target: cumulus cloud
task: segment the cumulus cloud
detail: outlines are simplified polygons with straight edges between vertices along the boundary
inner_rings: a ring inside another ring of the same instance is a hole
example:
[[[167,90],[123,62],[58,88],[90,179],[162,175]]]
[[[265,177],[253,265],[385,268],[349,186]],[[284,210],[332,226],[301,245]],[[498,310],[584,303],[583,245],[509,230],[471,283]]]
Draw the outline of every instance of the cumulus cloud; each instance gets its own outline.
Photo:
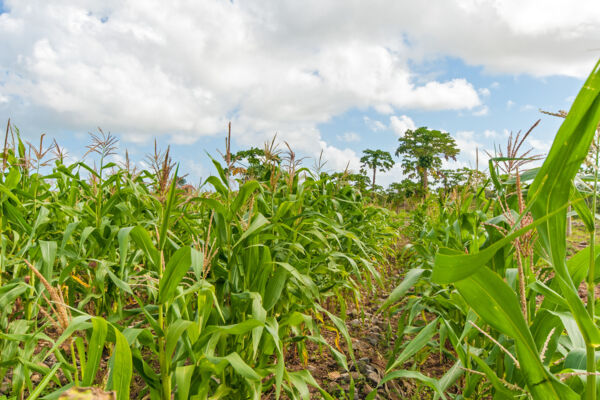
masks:
[[[351,171],[357,173],[360,168],[360,159],[354,150],[346,148],[347,149],[340,149],[329,145],[324,141],[320,141],[319,144],[323,154],[323,158],[327,161],[326,169],[337,171],[342,171],[347,168]]]
[[[229,120],[233,121],[237,142],[255,144],[275,134],[312,155],[323,147],[333,158],[351,155],[324,142],[317,126],[349,111],[373,109],[384,116],[407,110],[469,110],[479,114],[487,110],[480,97],[489,96],[489,88],[478,88],[462,77],[446,80],[425,79],[410,66],[438,57],[456,57],[489,71],[514,74],[586,76],[597,55],[587,49],[598,47],[600,10],[593,0],[582,0],[577,7],[566,7],[558,0],[547,1],[541,10],[534,1],[434,0],[430,2],[339,2],[332,0],[231,2],[212,0],[197,2],[148,0],[143,2],[43,0],[5,0],[0,22],[0,112],[10,115],[33,115],[40,127],[88,131],[100,124],[128,141],[143,142],[162,133],[173,143],[189,144],[201,137],[222,132]],[[381,121],[373,120],[374,131],[388,128]]]
[[[484,132],[484,136],[487,138],[496,138],[498,135],[496,131],[492,130],[485,130]]]
[[[483,106],[482,106],[478,109],[472,112],[474,113],[471,113],[475,116],[485,116],[489,114],[489,107],[485,105]]]
[[[405,115],[401,115],[400,117],[394,116],[390,117],[390,126],[393,131],[399,136],[403,136],[407,130],[413,130],[417,128],[413,120],[409,117]]]
[[[3,38],[0,65],[2,92],[24,100],[14,104],[32,104],[60,116],[60,123],[74,129],[88,129],[99,124],[122,133],[126,140],[141,141],[157,134],[167,134],[174,143],[191,143],[199,137],[221,132],[230,118],[247,134],[256,136],[277,131],[286,139],[299,127],[309,129],[353,108],[373,108],[385,114],[401,107],[433,110],[473,108],[480,103],[476,89],[464,79],[418,83],[408,65],[410,52],[396,24],[380,28],[370,19],[364,26],[358,21],[342,26],[331,23],[341,6],[335,2],[299,4],[288,2],[236,2],[206,1],[197,3],[152,1],[125,3],[110,1],[105,3],[61,1],[47,3],[40,0],[5,1],[8,12],[0,16],[0,34]],[[360,19],[367,8],[353,6],[345,10]]]
[[[338,141],[349,142],[356,142],[360,141],[360,135],[354,132],[346,132],[342,135],[337,135],[336,137]]]
[[[536,154],[545,154],[549,151],[551,146],[551,142],[548,142],[537,139],[531,138],[528,141],[530,145],[534,150]]]
[[[478,141],[474,131],[459,131],[453,136],[460,151],[458,162],[458,164],[454,164],[450,162],[444,163],[449,167],[455,165],[459,167],[469,165],[463,163],[468,162],[471,168],[475,168],[475,164],[478,159],[480,169],[484,169],[490,157],[486,154],[486,150],[491,153],[494,153],[486,149],[485,145]]]
[[[379,131],[384,130],[387,128],[385,124],[378,120],[376,120],[372,119],[367,116],[364,116],[363,119],[364,122],[371,131]]]

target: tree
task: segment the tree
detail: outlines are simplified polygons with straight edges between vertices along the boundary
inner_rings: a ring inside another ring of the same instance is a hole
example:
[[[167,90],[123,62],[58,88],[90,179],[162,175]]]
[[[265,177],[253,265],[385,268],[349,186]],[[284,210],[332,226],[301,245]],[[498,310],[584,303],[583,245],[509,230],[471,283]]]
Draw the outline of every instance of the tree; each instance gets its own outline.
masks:
[[[389,152],[387,152],[380,150],[372,150],[368,149],[363,151],[363,156],[360,160],[362,169],[368,168],[368,169],[372,170],[372,187],[373,191],[375,190],[376,174],[377,168],[381,172],[387,171],[393,167],[395,163],[392,158]]]
[[[469,186],[474,190],[478,190],[480,184],[484,182],[486,175],[480,171],[466,167],[463,167],[455,170],[445,169],[436,170],[433,175],[436,180],[438,185],[440,185],[439,190],[441,198],[445,199],[450,194],[453,189],[462,190],[467,186]]]
[[[265,155],[264,150],[254,147],[247,150],[241,150],[231,156],[232,162],[243,166],[241,167],[233,168],[230,172],[234,175],[242,175],[245,181],[253,179],[262,180],[268,171],[265,161]],[[242,161],[246,161],[245,165]]]
[[[406,206],[406,201],[414,197],[419,191],[419,184],[405,178],[400,182],[395,182],[389,185],[386,192],[387,197],[387,201],[396,207],[399,207],[400,203],[404,203],[405,208]]]
[[[422,189],[426,197],[428,190],[428,176],[433,169],[439,169],[442,164],[442,158],[455,160],[459,152],[454,139],[447,133],[436,130],[430,130],[425,127],[421,127],[415,130],[407,130],[403,137],[398,138],[400,144],[395,153],[396,156],[403,155],[402,167],[404,173],[411,177],[420,177]]]

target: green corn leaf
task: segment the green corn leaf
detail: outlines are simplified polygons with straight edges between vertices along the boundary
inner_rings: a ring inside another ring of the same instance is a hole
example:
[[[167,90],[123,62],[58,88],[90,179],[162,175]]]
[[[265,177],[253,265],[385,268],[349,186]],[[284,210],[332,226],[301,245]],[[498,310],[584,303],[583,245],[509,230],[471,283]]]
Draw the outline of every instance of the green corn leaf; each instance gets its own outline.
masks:
[[[139,248],[143,251],[147,259],[151,264],[152,268],[157,272],[160,267],[160,254],[156,247],[155,247],[149,234],[142,226],[137,226],[130,231],[130,236],[134,241]]]
[[[44,267],[45,275],[50,279],[52,278],[54,262],[56,257],[57,247],[57,242],[53,241],[39,241],[40,248],[41,250],[42,258],[44,262]]]
[[[214,187],[217,192],[223,196],[228,196],[226,195],[230,192],[229,191],[225,185],[223,185],[222,181],[218,178],[214,176],[209,176],[211,177],[207,178],[206,183],[210,184]]]
[[[600,62],[598,62],[577,96],[568,114],[558,132],[548,155],[530,188],[529,197],[532,192],[539,192],[539,196],[535,200],[528,198],[528,202],[532,204],[532,215],[536,221],[551,214],[552,217],[537,227],[540,244],[549,256],[560,289],[587,343],[593,346],[600,346],[600,332],[588,314],[568,271],[566,263],[566,210],[564,206],[568,204],[572,189],[572,182],[588,152],[600,119]]]
[[[438,323],[439,319],[437,317],[436,319],[427,324],[407,345],[396,359],[386,369],[386,375],[390,373],[394,369],[402,364],[419,351],[430,341],[437,331]]]
[[[318,290],[315,284],[311,278],[307,275],[300,273],[298,270],[288,263],[282,262],[276,262],[274,263],[282,267],[294,278],[305,287],[304,288],[305,290],[306,288],[313,297],[318,297]]]
[[[574,392],[561,382],[542,364],[537,347],[521,312],[520,305],[515,293],[499,276],[487,267],[483,267],[466,279],[456,282],[456,286],[465,300],[486,323],[505,335],[514,339],[517,352],[517,358],[526,380],[528,388],[535,399],[546,399],[550,398],[573,399],[577,398]]]
[[[62,363],[58,362],[60,363],[55,364],[53,368],[46,374],[35,389],[35,390],[30,393],[28,400],[34,400],[38,398],[49,384],[52,380],[62,365]]]
[[[170,257],[162,277],[159,284],[159,293],[158,302],[162,304],[173,299],[175,291],[181,280],[190,269],[191,263],[191,249],[188,245],[180,248]]]
[[[236,214],[240,209],[247,201],[250,196],[260,188],[260,184],[256,181],[250,181],[243,184],[240,188],[237,195],[233,201],[231,208],[232,214]]]
[[[175,400],[185,400],[189,399],[188,395],[189,395],[192,379],[195,367],[195,365],[188,365],[184,366],[178,366],[175,370],[175,380],[177,387],[177,391],[175,394]]]
[[[320,306],[320,305],[316,304],[316,308],[317,310],[326,314],[345,339],[351,359],[356,363],[352,345],[352,341],[346,326],[345,322],[340,318],[334,315],[330,312]]]
[[[401,371],[394,371],[387,374],[384,377],[379,383],[380,387],[386,383],[391,380],[400,378],[405,379],[414,379],[419,381],[425,384],[433,389],[442,399],[446,399],[445,394],[440,389],[437,380],[433,378],[426,376],[421,373],[417,371],[399,370]]]
[[[280,298],[289,274],[285,268],[276,268],[273,277],[268,280],[267,286],[265,290],[263,307],[268,311],[272,309],[279,300]]]
[[[279,337],[279,326],[276,318],[270,317],[265,321],[265,327],[271,336],[274,342],[277,353],[277,363],[275,367],[275,375],[276,395],[276,399],[280,399],[281,388],[285,369],[285,365],[284,354],[282,349],[282,345],[281,341]]]
[[[217,171],[222,182],[229,187],[229,181],[225,172],[223,168],[220,163],[215,160],[211,158],[213,164],[217,170]]]
[[[210,361],[216,364],[222,361],[226,361],[234,369],[236,373],[248,380],[253,381],[259,381],[261,378],[254,369],[251,368],[240,356],[237,352],[233,352],[228,355],[224,357],[207,357]]]
[[[500,379],[494,371],[480,358],[474,354],[470,353],[469,355],[471,359],[475,361],[481,370],[485,373],[487,378],[496,390],[494,398],[505,399],[513,399],[517,397],[523,393],[514,390],[510,390]]]
[[[57,340],[55,341],[53,346],[46,353],[42,360],[47,359],[49,355],[55,352],[65,340],[67,340],[75,331],[80,330],[84,330],[89,328],[93,325],[87,321],[92,317],[88,315],[82,315],[76,317],[72,319],[69,325]]]
[[[496,253],[505,246],[510,244],[518,237],[547,221],[567,208],[569,204],[567,203],[560,208],[545,216],[535,220],[530,224],[513,232],[502,239],[495,242],[493,244],[478,252],[470,254],[466,254],[454,249],[441,248],[435,257],[434,268],[431,278],[432,282],[446,284],[455,282],[466,278],[477,271],[484,265],[491,260]],[[529,211],[526,209],[522,216]]]
[[[254,292],[250,294],[252,299],[252,317],[257,320],[264,324],[266,320],[267,314],[266,310],[262,307],[262,299],[259,293]],[[260,342],[264,328],[263,326],[258,326],[252,330],[252,338],[253,358],[256,358],[259,348]]]
[[[91,386],[94,382],[97,370],[100,363],[108,330],[108,326],[106,322],[103,318],[95,317],[92,320],[92,333],[88,348],[86,365],[83,373],[82,386]]]
[[[169,325],[167,333],[165,351],[167,359],[171,358],[178,342],[181,337],[193,323],[192,321],[178,320],[173,323]]]
[[[129,344],[121,332],[113,326],[114,333],[116,338],[114,353],[114,361],[111,373],[113,388],[117,393],[117,400],[129,400],[130,386],[132,375],[132,357]]]
[[[111,270],[107,268],[107,273],[109,277],[117,287],[126,293],[133,294],[133,292],[128,284],[124,281],[118,278]]]
[[[573,207],[583,222],[588,232],[592,232],[595,228],[594,218],[590,209],[584,201],[578,201],[585,198],[584,196],[577,188],[573,187],[570,198],[573,202]]]
[[[458,379],[464,375],[464,372],[462,363],[460,360],[454,363],[452,367],[445,372],[443,376],[439,379],[437,383],[441,393],[445,392],[447,390],[458,381]],[[434,396],[434,400],[437,400],[440,396],[437,392]]]
[[[120,270],[120,274],[122,279],[124,279],[123,274],[125,270],[125,265],[128,251],[130,234],[134,227],[126,227],[120,229],[118,235],[117,235],[119,246]]]
[[[270,223],[263,215],[259,213],[254,219],[246,231],[242,235],[239,240],[235,243],[234,247],[236,247],[247,238],[254,234],[255,234],[266,228],[266,226]]]
[[[21,174],[19,170],[19,168],[13,167],[14,168],[10,168],[10,170],[4,181],[4,186],[9,190],[11,190],[15,188],[21,179]]]
[[[423,274],[426,271],[423,269],[415,268],[408,271],[405,276],[403,281],[392,291],[388,297],[381,306],[377,312],[379,313],[383,311],[393,304],[401,300],[407,291],[410,290]]]

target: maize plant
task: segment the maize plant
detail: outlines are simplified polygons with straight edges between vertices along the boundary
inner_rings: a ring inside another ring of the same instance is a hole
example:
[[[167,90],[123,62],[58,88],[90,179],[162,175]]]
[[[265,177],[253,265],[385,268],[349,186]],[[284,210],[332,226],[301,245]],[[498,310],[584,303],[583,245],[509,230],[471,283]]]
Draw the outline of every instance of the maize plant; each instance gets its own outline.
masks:
[[[309,398],[311,387],[324,398],[332,398],[306,370],[289,370],[286,359],[305,356],[308,341],[331,353],[342,369],[349,369],[345,354],[322,338],[322,329],[334,330],[347,341],[348,354],[353,358],[352,345],[343,320],[346,302],[359,298],[361,289],[373,289],[382,281],[377,267],[396,235],[390,224],[391,212],[368,204],[357,190],[324,174],[313,174],[300,166],[290,149],[288,166],[273,162],[257,180],[234,178],[231,166],[214,161],[218,174],[207,179],[212,191],[186,190],[178,185],[178,168],[166,153],[156,152],[150,159],[153,168],[141,171],[107,161],[114,152],[117,139],[100,131],[88,148],[99,163],[66,163],[62,150],[55,143],[52,154],[40,144],[32,157],[15,126],[8,125],[0,178],[0,383],[7,382],[5,398],[58,398],[93,387],[114,393],[116,398],[187,399]]]
[[[598,184],[598,123],[600,119],[600,63],[592,72],[579,93],[558,132],[548,155],[539,168],[525,169],[525,164],[537,157],[519,149],[525,137],[511,137],[506,151],[492,155],[489,166],[490,178],[481,186],[469,188],[446,201],[434,215],[421,211],[414,222],[413,244],[405,253],[409,268],[404,280],[392,293],[380,310],[400,315],[397,334],[404,339],[392,353],[382,385],[394,379],[415,379],[429,387],[435,398],[505,398],[526,397],[536,399],[596,399],[598,391],[598,348],[600,344],[600,331],[597,324],[595,287],[600,278],[594,270],[599,261],[596,246],[596,196]],[[588,246],[571,255],[567,254],[566,215],[578,218],[588,235]],[[427,376],[418,370],[417,357],[421,353],[443,355],[451,365],[439,379]],[[582,177],[578,173],[594,141],[593,174]]]

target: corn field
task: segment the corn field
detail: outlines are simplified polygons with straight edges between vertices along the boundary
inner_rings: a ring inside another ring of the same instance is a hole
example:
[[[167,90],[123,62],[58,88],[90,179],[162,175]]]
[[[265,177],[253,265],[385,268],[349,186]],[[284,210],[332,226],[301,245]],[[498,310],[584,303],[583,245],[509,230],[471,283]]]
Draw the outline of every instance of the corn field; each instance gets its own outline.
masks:
[[[58,398],[71,388],[96,386],[116,393],[116,398],[182,399],[308,398],[310,386],[325,398],[331,398],[308,372],[287,370],[286,357],[306,357],[306,342],[316,343],[347,368],[347,356],[322,338],[322,329],[334,330],[343,340],[352,356],[351,342],[342,319],[321,306],[327,300],[343,310],[347,301],[357,301],[360,288],[376,286],[382,280],[377,268],[395,235],[389,224],[390,212],[367,204],[360,193],[340,180],[317,176],[293,163],[281,168],[273,164],[267,180],[239,182],[233,190],[231,170],[214,161],[218,175],[207,178],[214,191],[191,191],[178,187],[178,170],[167,153],[155,152],[153,169],[140,171],[105,161],[116,147],[114,136],[95,135],[89,149],[100,159],[98,169],[79,161],[66,166],[58,145],[53,154],[22,142],[17,128],[9,127],[4,152],[1,188],[0,321],[0,382],[10,382],[5,398]]]
[[[306,362],[309,347],[332,356],[341,370],[348,371],[357,363],[346,321],[346,309],[361,306],[362,296],[380,292],[388,279],[382,267],[392,255],[404,279],[379,306],[378,315],[391,322],[394,338],[386,352],[385,374],[365,398],[401,398],[400,383],[410,381],[419,385],[413,397],[465,399],[469,398],[597,399],[600,336],[595,305],[600,262],[596,234],[598,167],[600,160],[600,63],[589,76],[557,134],[548,156],[542,160],[521,148],[530,132],[510,138],[507,148],[491,155],[487,172],[448,194],[427,196],[405,211],[405,226],[398,225],[399,214],[383,206],[389,202],[349,183],[345,174],[332,175],[303,168],[290,147],[283,156],[267,143],[263,165],[255,177],[235,166],[228,145],[223,164],[213,159],[217,174],[206,179],[210,191],[182,186],[178,167],[166,152],[155,151],[147,170],[136,171],[128,161],[121,166],[108,161],[116,148],[116,139],[100,131],[88,148],[99,163],[67,162],[57,143],[50,148],[24,143],[17,128],[8,123],[0,177],[0,378],[3,399],[72,398],[77,389],[95,388],[114,393],[117,399],[286,399],[335,398],[307,369],[290,368],[290,358]],[[588,239],[585,248],[572,248],[567,233],[567,218],[577,220]],[[432,374],[423,366],[434,357],[443,360],[443,373]],[[396,251],[400,234],[410,243]],[[334,343],[325,338],[324,331],[336,334]],[[592,167],[582,174],[582,164]]]

